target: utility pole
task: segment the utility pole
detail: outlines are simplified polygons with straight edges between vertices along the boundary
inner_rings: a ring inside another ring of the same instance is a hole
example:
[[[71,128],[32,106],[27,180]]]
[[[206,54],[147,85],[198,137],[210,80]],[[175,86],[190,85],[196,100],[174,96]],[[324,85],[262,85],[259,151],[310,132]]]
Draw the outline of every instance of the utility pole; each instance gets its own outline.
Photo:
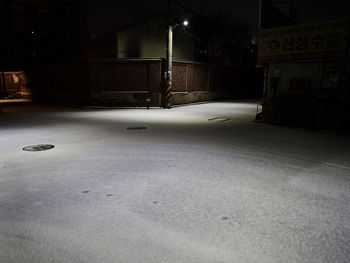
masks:
[[[167,55],[167,60],[166,58],[167,63],[166,82],[165,97],[166,103],[165,107],[170,109],[171,105],[170,99],[172,95],[172,63],[173,43],[173,27],[171,24],[168,28],[168,36]]]
[[[263,9],[263,0],[259,0],[259,10],[258,27],[258,39],[257,44],[258,52],[259,54],[260,44],[260,33],[263,27],[262,23]],[[266,99],[266,94],[267,76],[267,66],[264,62],[263,67],[264,76],[263,87],[263,96],[261,104],[263,106]]]
[[[171,18],[171,0],[167,0],[168,7],[168,20],[167,18],[168,24],[168,36],[167,40],[166,59],[166,64],[167,62],[166,70],[166,76],[165,97],[165,103],[164,107],[167,108],[171,108],[171,104],[170,99],[172,95],[172,56],[173,36],[173,28],[172,24],[173,22]]]
[[[168,0],[168,31],[167,46],[166,63],[167,61],[166,73],[166,77],[165,98],[165,103],[164,107],[167,108],[171,108],[171,104],[170,99],[172,95],[172,72],[173,50],[173,30],[180,24],[176,24],[173,26],[174,21],[171,17],[171,0]],[[186,27],[190,24],[188,20],[183,20],[182,25]]]

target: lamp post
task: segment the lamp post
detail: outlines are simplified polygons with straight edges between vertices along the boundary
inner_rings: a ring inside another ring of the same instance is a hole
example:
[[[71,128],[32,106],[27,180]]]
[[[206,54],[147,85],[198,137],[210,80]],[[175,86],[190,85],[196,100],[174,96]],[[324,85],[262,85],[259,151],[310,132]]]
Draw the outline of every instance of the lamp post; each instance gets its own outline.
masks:
[[[167,65],[166,78],[165,99],[165,108],[171,108],[171,104],[170,99],[172,95],[172,63],[173,43],[173,30],[180,24],[176,24],[175,26],[170,25],[168,29],[168,37],[167,56]],[[188,26],[189,22],[186,20],[183,21],[183,26]]]

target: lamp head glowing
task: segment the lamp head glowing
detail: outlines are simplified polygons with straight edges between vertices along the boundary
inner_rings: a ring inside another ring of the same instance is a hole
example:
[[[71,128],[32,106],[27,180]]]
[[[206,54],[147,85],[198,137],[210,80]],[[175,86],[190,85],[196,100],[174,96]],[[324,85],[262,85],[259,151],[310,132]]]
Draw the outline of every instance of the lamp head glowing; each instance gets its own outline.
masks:
[[[188,26],[189,24],[188,20],[184,20],[183,23],[184,26]]]

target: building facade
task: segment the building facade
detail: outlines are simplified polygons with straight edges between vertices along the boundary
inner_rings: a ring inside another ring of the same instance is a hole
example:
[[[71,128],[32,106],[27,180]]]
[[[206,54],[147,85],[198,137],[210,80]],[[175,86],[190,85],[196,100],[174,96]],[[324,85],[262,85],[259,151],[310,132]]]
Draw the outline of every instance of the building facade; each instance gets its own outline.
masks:
[[[82,60],[97,58],[165,58],[166,56],[168,21],[167,15],[158,14],[128,26],[116,30],[116,32],[91,40],[81,51],[81,56]],[[173,57],[176,59],[189,60],[194,60],[194,43],[193,36],[179,25],[174,31]]]
[[[349,126],[349,115],[346,108],[350,100],[350,93],[349,78],[350,74],[349,51],[349,24],[347,20],[335,20],[270,29],[260,31],[259,38],[258,62],[265,67],[265,79],[262,117],[264,121],[295,126],[319,128],[341,129]]]

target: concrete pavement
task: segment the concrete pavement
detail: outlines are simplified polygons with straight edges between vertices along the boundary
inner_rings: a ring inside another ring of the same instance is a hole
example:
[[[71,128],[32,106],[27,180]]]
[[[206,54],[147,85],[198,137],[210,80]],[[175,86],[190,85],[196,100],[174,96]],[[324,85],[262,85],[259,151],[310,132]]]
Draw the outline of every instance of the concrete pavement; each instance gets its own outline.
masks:
[[[19,110],[0,114],[0,262],[189,262],[350,262],[350,137],[268,125],[254,122],[256,102],[237,101],[233,102],[218,102],[167,109],[84,109],[59,109]],[[22,152],[24,146],[43,143],[53,144],[56,148],[41,152]],[[128,130],[127,127],[147,127],[142,130]]]

